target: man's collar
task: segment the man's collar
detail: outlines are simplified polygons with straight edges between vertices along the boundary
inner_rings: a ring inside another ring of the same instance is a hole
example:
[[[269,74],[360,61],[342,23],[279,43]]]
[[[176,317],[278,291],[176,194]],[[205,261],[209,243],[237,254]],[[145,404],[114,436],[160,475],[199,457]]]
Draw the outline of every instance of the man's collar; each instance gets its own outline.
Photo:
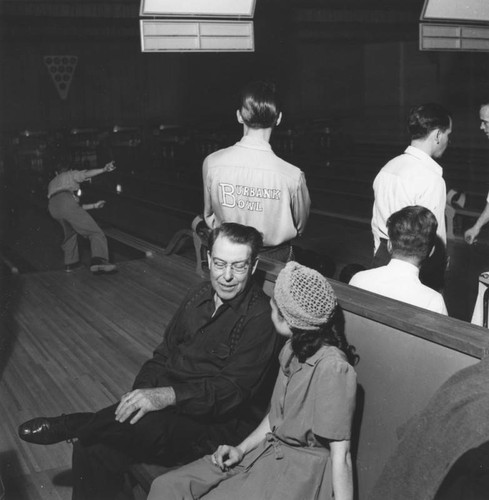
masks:
[[[418,276],[419,274],[419,269],[417,266],[410,262],[397,258],[391,258],[390,262],[387,265],[387,267],[393,268],[393,267],[397,269],[397,270],[401,270],[407,273]]]
[[[236,145],[253,149],[257,149],[267,151],[271,151],[272,149],[270,143],[266,141],[256,137],[248,136],[243,136],[241,140]]]
[[[410,145],[406,149],[403,153],[413,156],[421,161],[428,167],[432,170],[441,175],[442,175],[443,171],[442,167],[430,156],[426,153],[420,149],[414,146]]]
[[[213,299],[214,291],[210,282],[207,282],[203,287],[199,297],[198,297],[196,301],[196,305],[199,306],[208,301],[213,301]]]
[[[228,304],[236,313],[240,311],[243,307],[246,307],[250,299],[251,295],[252,288],[255,286],[252,274],[249,279],[245,289],[239,294],[231,300],[227,301],[223,301],[224,305]]]
[[[251,292],[252,288],[255,286],[253,276],[250,276],[246,288],[242,292],[232,299],[228,301],[223,301],[223,305],[228,305],[234,310],[232,311],[238,312],[246,303],[249,299]],[[211,301],[214,303],[214,296],[215,292],[210,282],[209,282],[201,297],[197,302],[197,306],[201,306],[204,302]]]

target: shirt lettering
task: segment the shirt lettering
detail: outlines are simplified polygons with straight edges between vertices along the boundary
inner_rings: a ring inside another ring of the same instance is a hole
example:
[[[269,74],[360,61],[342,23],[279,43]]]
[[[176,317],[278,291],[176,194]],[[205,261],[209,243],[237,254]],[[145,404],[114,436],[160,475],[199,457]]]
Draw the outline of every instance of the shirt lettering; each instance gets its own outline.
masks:
[[[238,209],[250,211],[263,212],[263,205],[260,199],[267,199],[280,201],[281,197],[281,190],[279,189],[263,188],[251,186],[235,185],[221,182],[217,185],[220,193],[220,202],[223,207],[233,208],[237,207]],[[249,198],[258,198],[258,200],[253,200]]]

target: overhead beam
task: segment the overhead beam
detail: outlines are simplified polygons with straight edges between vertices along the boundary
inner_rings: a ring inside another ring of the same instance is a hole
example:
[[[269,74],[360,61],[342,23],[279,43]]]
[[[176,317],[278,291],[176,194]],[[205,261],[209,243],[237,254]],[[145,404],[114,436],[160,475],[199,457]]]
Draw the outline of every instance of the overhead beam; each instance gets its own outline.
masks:
[[[292,21],[297,22],[322,23],[358,23],[381,24],[398,24],[417,23],[419,19],[419,11],[409,10],[396,10],[350,9],[299,8],[294,8],[292,12]]]
[[[22,16],[10,18],[0,18],[0,41],[12,40],[49,41],[88,40],[127,39],[139,39],[139,26],[137,21],[124,18],[100,19],[90,19],[86,18],[76,19],[67,18],[62,22],[58,19],[48,18],[42,19]]]
[[[81,1],[67,0],[34,1],[30,0],[2,0],[0,3],[0,16],[19,17],[40,17],[63,18],[132,18],[137,19],[139,15],[139,1],[129,0],[85,0]]]

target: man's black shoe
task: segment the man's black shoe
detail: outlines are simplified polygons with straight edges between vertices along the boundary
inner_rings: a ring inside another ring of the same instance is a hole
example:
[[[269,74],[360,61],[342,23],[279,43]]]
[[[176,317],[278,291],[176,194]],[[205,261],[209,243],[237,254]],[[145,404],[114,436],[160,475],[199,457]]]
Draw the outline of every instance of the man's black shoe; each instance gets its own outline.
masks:
[[[74,272],[82,267],[81,263],[79,261],[74,263],[65,265],[64,267],[64,271],[68,273]]]
[[[54,444],[72,439],[76,437],[78,429],[90,419],[90,414],[84,413],[76,413],[74,414],[63,415],[56,417],[38,417],[21,424],[18,429],[18,434],[21,439],[29,443],[47,445]]]

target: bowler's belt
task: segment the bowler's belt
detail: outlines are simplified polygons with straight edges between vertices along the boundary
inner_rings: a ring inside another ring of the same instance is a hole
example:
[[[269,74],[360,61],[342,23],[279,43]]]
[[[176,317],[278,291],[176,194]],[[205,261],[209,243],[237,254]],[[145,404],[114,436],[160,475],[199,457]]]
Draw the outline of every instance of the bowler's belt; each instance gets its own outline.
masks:
[[[48,199],[51,199],[59,194],[64,193],[68,193],[72,195],[74,195],[74,192],[70,190],[66,189],[62,190],[60,190],[55,192],[48,197]]]

